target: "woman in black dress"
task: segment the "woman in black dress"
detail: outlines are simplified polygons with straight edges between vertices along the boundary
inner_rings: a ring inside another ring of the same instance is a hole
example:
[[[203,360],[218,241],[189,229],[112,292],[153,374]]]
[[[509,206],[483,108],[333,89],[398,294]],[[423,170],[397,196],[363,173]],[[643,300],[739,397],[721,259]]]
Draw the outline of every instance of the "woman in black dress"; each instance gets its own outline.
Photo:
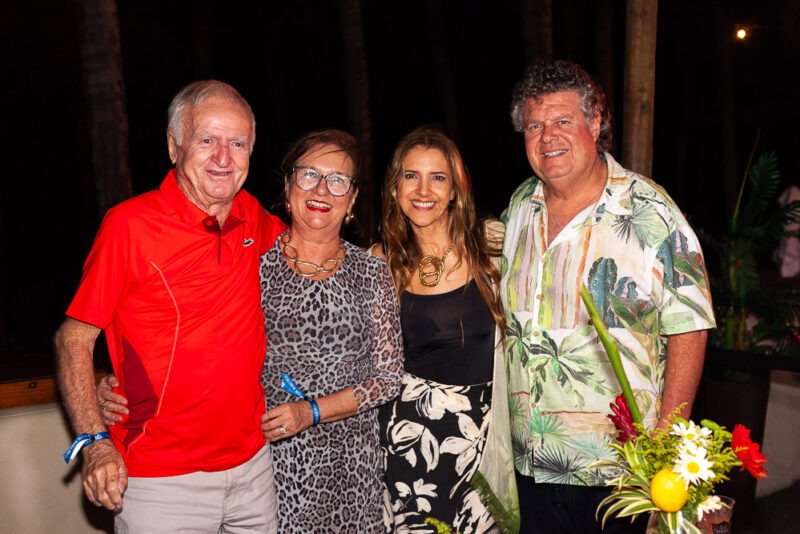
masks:
[[[400,396],[380,409],[381,446],[383,450],[386,490],[384,516],[387,532],[437,532],[425,519],[431,518],[447,523],[463,534],[501,530],[514,533],[519,524],[510,442],[501,337],[506,322],[495,288],[500,278],[499,263],[503,231],[500,221],[482,221],[476,217],[469,178],[455,144],[437,129],[425,127],[412,131],[401,140],[388,169],[385,186],[381,245],[370,250],[387,260],[400,301],[406,371]]]

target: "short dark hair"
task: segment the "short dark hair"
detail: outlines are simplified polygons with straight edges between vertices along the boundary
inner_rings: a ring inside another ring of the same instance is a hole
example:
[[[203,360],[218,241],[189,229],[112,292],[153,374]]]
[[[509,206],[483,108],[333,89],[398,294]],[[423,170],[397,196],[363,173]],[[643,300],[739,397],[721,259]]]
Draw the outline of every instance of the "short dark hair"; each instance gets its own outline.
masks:
[[[577,92],[581,102],[581,109],[588,124],[596,116],[600,118],[600,129],[596,144],[598,154],[610,149],[612,139],[611,116],[603,90],[596,81],[577,64],[566,60],[557,60],[550,62],[535,60],[527,68],[522,78],[513,89],[510,110],[513,125],[516,131],[522,132],[524,128],[524,107],[526,102],[531,99],[537,100],[549,94],[567,91]]]
[[[304,135],[293,143],[282,160],[280,170],[286,181],[299,160],[314,147],[325,145],[332,145],[337,147],[351,159],[354,165],[354,169],[352,186],[357,187],[360,175],[361,156],[357,140],[350,134],[344,131],[336,129],[325,129],[311,132]]]

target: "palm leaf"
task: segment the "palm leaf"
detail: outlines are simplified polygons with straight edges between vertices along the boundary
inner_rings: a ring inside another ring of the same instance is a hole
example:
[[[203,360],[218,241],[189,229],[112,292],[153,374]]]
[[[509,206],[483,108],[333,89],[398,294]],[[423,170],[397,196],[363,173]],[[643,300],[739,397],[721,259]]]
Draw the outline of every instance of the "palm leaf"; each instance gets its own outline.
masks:
[[[558,444],[562,444],[568,439],[568,435],[563,429],[563,423],[554,414],[543,414],[540,410],[536,409],[531,415],[530,428],[530,433],[539,436],[543,442]]]
[[[538,481],[545,483],[576,484],[582,484],[583,481],[580,475],[585,469],[588,463],[576,455],[571,455],[564,449],[557,447],[544,446],[538,450],[534,456],[534,467],[539,473]]]
[[[765,211],[769,202],[774,196],[779,185],[779,174],[776,154],[772,152],[761,155],[754,163],[745,177],[749,190],[743,209],[734,217],[732,228],[735,232],[739,228],[752,226],[756,224]]]

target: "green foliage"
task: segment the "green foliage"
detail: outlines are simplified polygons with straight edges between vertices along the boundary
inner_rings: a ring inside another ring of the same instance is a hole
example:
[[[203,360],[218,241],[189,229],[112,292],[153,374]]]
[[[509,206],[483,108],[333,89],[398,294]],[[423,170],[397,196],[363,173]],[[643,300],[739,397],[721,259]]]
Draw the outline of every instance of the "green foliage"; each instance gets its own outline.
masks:
[[[460,534],[457,531],[454,533],[451,526],[443,522],[433,518],[429,517],[425,519],[425,523],[434,526],[437,530],[437,534]]]
[[[621,387],[633,420],[636,423],[641,423],[642,419],[635,400],[620,359],[618,346],[608,330],[599,314],[593,295],[588,290],[585,285],[581,285],[580,296],[587,308],[589,314]]]
[[[537,408],[531,413],[530,426],[530,434],[538,436],[542,444],[563,444],[569,435],[563,430],[563,424],[559,421],[558,417],[550,413],[544,414]]]
[[[544,483],[579,485],[586,485],[589,481],[585,473],[588,462],[576,455],[572,455],[562,448],[548,446],[544,446],[538,450],[534,463],[534,467],[537,471],[537,481]]]
[[[701,231],[700,235],[717,257],[717,269],[712,274],[712,289],[718,328],[712,335],[710,344],[721,348],[757,352],[772,352],[800,357],[800,343],[795,326],[800,318],[800,291],[784,290],[770,290],[761,288],[756,257],[758,253],[775,246],[780,238],[791,236],[800,237],[800,231],[788,232],[784,229],[789,225],[800,222],[800,200],[776,207],[772,205],[779,186],[780,175],[775,153],[767,153],[761,155],[745,172],[736,207],[726,231],[722,236],[712,236]]]

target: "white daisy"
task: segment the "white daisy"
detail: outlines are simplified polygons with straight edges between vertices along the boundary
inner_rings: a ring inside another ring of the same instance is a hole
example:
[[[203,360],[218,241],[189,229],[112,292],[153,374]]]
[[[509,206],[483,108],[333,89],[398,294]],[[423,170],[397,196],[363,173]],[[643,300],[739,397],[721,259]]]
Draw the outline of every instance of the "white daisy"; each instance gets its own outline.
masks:
[[[698,505],[697,510],[697,518],[698,522],[702,520],[703,514],[707,514],[714,511],[720,510],[724,505],[721,500],[719,496],[711,495]]]
[[[711,434],[711,429],[696,425],[693,421],[688,421],[688,424],[682,421],[673,425],[672,428],[671,434],[683,437],[687,441],[699,446],[705,446],[707,442],[706,440]]]
[[[687,490],[690,483],[696,485],[701,481],[706,481],[716,476],[712,469],[713,463],[706,459],[706,449],[702,447],[697,447],[693,445],[689,445],[680,450],[678,459],[672,471],[678,474],[685,482]]]

